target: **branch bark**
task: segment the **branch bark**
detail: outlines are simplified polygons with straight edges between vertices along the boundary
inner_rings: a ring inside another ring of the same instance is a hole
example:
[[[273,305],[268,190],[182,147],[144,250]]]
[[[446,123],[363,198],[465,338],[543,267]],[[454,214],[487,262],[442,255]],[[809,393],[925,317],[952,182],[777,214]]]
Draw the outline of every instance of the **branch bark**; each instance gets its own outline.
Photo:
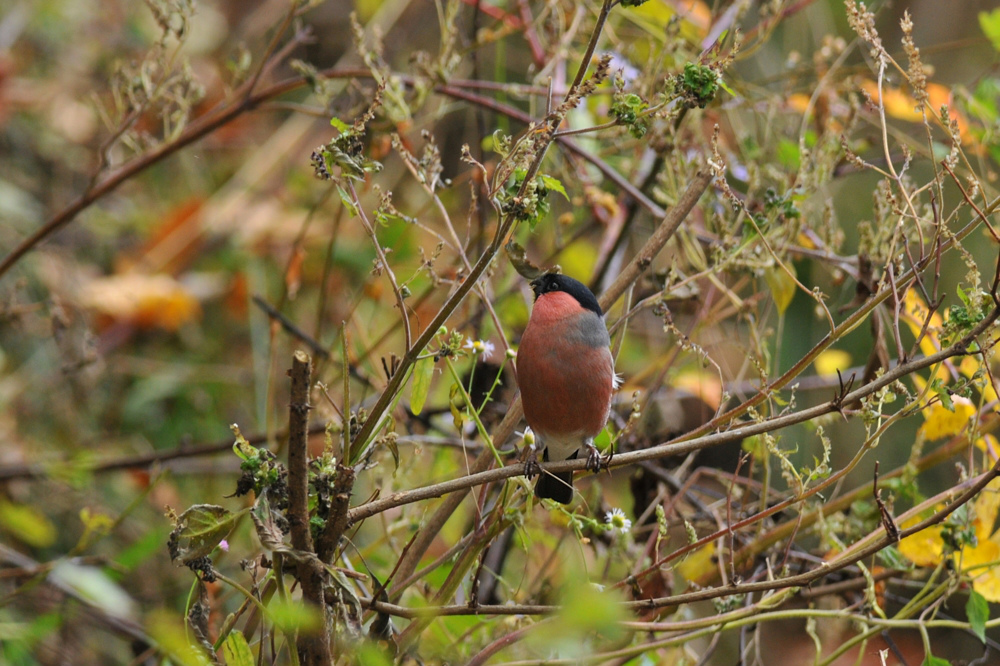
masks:
[[[328,617],[324,596],[325,569],[319,559],[309,556],[314,554],[309,518],[308,499],[308,475],[307,454],[309,399],[312,366],[310,357],[300,349],[294,353],[292,367],[289,373],[291,380],[291,391],[289,429],[288,474],[289,500],[288,516],[293,548],[303,555],[296,560],[295,574],[301,585],[303,597],[320,615],[322,621],[317,632],[299,637],[297,646],[301,662],[308,666],[328,666],[331,661],[329,634],[326,629]]]

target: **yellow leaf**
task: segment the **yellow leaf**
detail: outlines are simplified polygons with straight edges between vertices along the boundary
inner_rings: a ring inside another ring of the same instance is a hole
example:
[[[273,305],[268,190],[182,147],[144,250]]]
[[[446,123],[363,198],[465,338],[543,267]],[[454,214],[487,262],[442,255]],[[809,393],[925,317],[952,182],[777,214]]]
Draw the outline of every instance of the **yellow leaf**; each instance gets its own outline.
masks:
[[[795,274],[794,267],[790,264],[786,264],[787,270],[777,266],[771,267],[766,270],[764,274],[765,279],[772,293],[773,299],[780,315],[784,313],[792,301],[796,291],[797,285],[795,281]]]
[[[915,337],[919,335],[927,318],[929,310],[926,304],[913,288],[906,292],[900,315]],[[942,319],[939,313],[935,312],[931,317],[925,334],[920,343],[921,352],[928,356],[940,350],[940,343],[938,339],[938,334],[942,326]]]
[[[716,410],[720,407],[723,393],[723,386],[717,375],[697,369],[692,371],[688,370],[683,371],[671,381],[673,387],[685,389],[699,398],[712,408]]]
[[[901,540],[898,547],[901,554],[918,566],[934,566],[942,562],[943,542],[941,536],[941,525],[934,525]],[[921,519],[917,517],[903,523],[900,527],[904,529],[918,523]]]
[[[852,359],[851,355],[845,351],[837,349],[827,349],[821,353],[814,362],[817,374],[824,377],[835,376],[839,370],[843,373],[850,367]]]
[[[923,116],[917,109],[918,104],[914,98],[899,89],[883,85],[882,90],[882,100],[887,114],[892,117],[910,122],[922,122]],[[861,87],[869,94],[873,101],[878,102],[879,98],[878,85],[876,81],[869,79],[862,82]]]
[[[926,89],[928,96],[928,102],[934,114],[937,115],[942,106],[948,106],[950,117],[954,118],[957,124],[962,143],[967,144],[976,141],[976,137],[969,130],[969,125],[961,110],[955,105],[951,89],[940,84],[932,83],[928,83]]]
[[[576,242],[565,247],[557,257],[557,261],[566,275],[586,276],[592,274],[597,261],[597,250],[595,244],[588,242]]]
[[[974,505],[974,524],[978,541],[982,544],[987,541],[992,533],[998,512],[1000,512],[1000,477],[991,481],[977,496]]]
[[[976,139],[969,129],[969,125],[960,109],[954,105],[951,89],[941,84],[927,83],[925,89],[927,93],[927,115],[929,120],[938,117],[942,106],[947,107],[949,116],[955,120],[963,143],[968,143]],[[886,112],[889,116],[908,122],[923,122],[923,115],[916,100],[901,89],[883,86],[882,97]],[[878,86],[875,80],[866,80],[860,85],[874,101],[878,102]]]
[[[1000,558],[1000,545],[991,540],[980,541],[976,548],[966,547],[960,552],[953,555],[956,565],[960,564],[963,571],[969,573],[973,580],[973,589],[980,593],[989,601],[1000,602],[1000,568],[994,565]]]
[[[640,6],[632,8],[623,13],[624,17],[641,25],[645,25],[651,33],[661,37],[663,31],[661,27],[665,27],[678,15],[682,21],[681,38],[693,41],[702,40],[707,35],[712,23],[712,13],[709,7],[701,0],[675,0],[671,3],[664,0],[653,0]]]
[[[685,558],[681,563],[677,565],[676,569],[687,581],[697,581],[705,578],[712,573],[713,569],[717,566],[713,559],[715,552],[715,543],[712,542],[694,551]]]
[[[942,403],[936,403],[924,409],[925,421],[920,428],[927,440],[936,440],[955,435],[962,431],[968,424],[970,420],[976,413],[975,406],[966,398],[959,396],[952,397],[954,410],[950,411]]]

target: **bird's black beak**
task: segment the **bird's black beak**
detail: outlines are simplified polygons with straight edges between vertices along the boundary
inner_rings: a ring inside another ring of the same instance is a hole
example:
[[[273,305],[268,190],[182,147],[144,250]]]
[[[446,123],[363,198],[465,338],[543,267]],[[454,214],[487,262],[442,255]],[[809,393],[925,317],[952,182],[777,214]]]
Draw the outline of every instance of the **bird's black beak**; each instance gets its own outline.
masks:
[[[544,274],[530,281],[529,283],[536,299],[540,294],[540,290],[542,287],[541,281],[544,276]]]

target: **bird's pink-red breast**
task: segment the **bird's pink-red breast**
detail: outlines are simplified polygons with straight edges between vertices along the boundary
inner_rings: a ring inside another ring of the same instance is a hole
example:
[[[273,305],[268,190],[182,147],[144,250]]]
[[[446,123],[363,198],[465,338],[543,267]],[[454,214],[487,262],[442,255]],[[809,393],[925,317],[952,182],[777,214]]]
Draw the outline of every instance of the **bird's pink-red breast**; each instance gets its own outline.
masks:
[[[614,372],[603,321],[593,312],[582,307],[573,296],[565,292],[555,291],[539,295],[537,299],[518,351],[517,373],[526,421],[539,436],[564,437],[572,434],[593,437],[600,433],[606,423],[610,408]]]
[[[582,283],[562,275],[544,275],[531,283],[536,299],[517,354],[516,371],[526,421],[536,434],[545,460],[554,461],[576,458],[582,448],[592,447],[591,442],[604,428],[609,414],[615,378],[609,336],[596,298]],[[565,503],[572,500],[572,472],[543,475],[536,486],[536,495]]]

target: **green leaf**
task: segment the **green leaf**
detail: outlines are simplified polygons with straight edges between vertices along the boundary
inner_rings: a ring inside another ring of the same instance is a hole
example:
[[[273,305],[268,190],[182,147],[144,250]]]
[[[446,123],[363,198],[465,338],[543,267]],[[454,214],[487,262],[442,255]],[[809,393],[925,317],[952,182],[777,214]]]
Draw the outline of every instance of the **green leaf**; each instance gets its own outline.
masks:
[[[449,406],[456,428],[461,431],[466,420],[465,409],[466,406],[464,396],[460,386],[453,384],[450,389],[449,393],[450,395]]]
[[[231,424],[231,429],[236,438],[233,445],[234,452],[239,458],[245,462],[255,458],[257,454],[257,449],[249,443],[241,433],[238,424]]]
[[[568,202],[569,198],[562,182],[555,178],[544,174],[538,175],[538,179],[543,184],[546,189],[560,193]]]
[[[419,359],[414,366],[411,393],[410,408],[413,414],[418,415],[422,412],[429,392],[435,364],[433,356]]]
[[[969,306],[969,297],[961,287],[960,285],[956,285],[956,291],[957,295],[964,305],[967,307]]]
[[[1000,9],[995,9],[990,12],[980,12],[978,15],[979,25],[984,34],[990,41],[996,51],[1000,52]]]
[[[353,218],[357,216],[357,210],[350,196],[343,188],[338,185],[337,187],[338,193],[342,203],[347,210],[349,216]]]
[[[779,142],[776,155],[780,163],[790,171],[797,171],[800,166],[800,155],[798,143],[782,138]]]
[[[985,644],[986,640],[985,633],[985,626],[990,616],[988,600],[981,594],[973,589],[966,604],[966,613],[973,633]]]
[[[254,659],[252,651],[245,637],[242,632],[238,630],[234,630],[225,640],[222,646],[227,666],[254,666]]]
[[[366,641],[359,647],[356,657],[358,666],[391,666],[393,662],[382,648],[371,642]]]
[[[722,77],[720,76],[718,80],[718,84],[720,88],[721,88],[731,96],[735,98],[738,97],[734,90],[726,83]]]
[[[351,128],[350,126],[342,121],[335,117],[332,117],[329,124],[342,133],[347,133]]]
[[[165,609],[154,609],[146,616],[146,628],[151,637],[157,642],[159,651],[170,658],[170,663],[182,666],[204,666],[211,663],[201,646],[188,638],[184,622],[179,615]]]
[[[55,542],[57,536],[56,527],[50,522],[46,516],[32,506],[24,504],[16,504],[0,499],[0,526],[17,539],[32,547],[43,548],[50,546]]]
[[[274,622],[284,633],[289,634],[300,632],[304,634],[312,634],[321,629],[323,621],[322,616],[318,608],[308,604],[293,600],[272,599],[268,607],[270,617]]]
[[[626,631],[619,623],[627,618],[627,613],[623,608],[621,595],[615,590],[605,590],[581,580],[579,583],[571,585],[564,592],[559,617],[564,626],[559,629],[569,632],[570,636],[585,637],[590,639],[599,635],[608,641],[618,640]]]
[[[742,450],[747,452],[755,456],[759,457],[764,454],[764,445],[762,440],[759,436],[755,435],[744,439],[741,446]]]
[[[950,412],[955,413],[955,407],[950,393],[947,388],[940,379],[936,379],[931,383],[930,387],[937,395],[941,402],[942,406]]]
[[[922,666],[951,666],[951,663],[947,660],[941,658],[935,657],[932,655],[927,655],[922,663]]]
[[[166,531],[159,528],[150,530],[119,552],[114,559],[117,570],[132,571],[139,565],[152,557],[161,553],[162,545],[166,538]],[[109,575],[115,578],[117,572],[107,571]]]

